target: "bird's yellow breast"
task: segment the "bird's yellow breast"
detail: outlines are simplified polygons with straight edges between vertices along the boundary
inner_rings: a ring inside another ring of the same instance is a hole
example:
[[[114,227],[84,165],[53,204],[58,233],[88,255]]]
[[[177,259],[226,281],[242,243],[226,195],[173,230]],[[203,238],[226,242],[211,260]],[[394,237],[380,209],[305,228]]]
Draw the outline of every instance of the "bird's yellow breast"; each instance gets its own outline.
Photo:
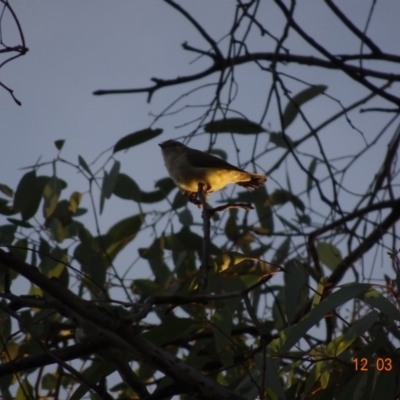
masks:
[[[213,167],[194,166],[191,161],[190,158],[186,152],[179,151],[169,152],[164,151],[163,153],[165,164],[170,176],[174,181],[177,186],[183,190],[191,192],[198,192],[198,183],[203,183],[206,187],[205,189],[210,192],[219,190],[231,183],[235,183],[249,180],[248,173],[241,171],[242,170]]]
[[[181,189],[192,192],[197,192],[199,183],[206,184],[206,191],[217,191],[229,184],[238,181],[237,176],[240,172],[232,170],[233,171],[222,169],[212,168],[190,167],[186,166],[185,168],[178,168],[174,181]]]

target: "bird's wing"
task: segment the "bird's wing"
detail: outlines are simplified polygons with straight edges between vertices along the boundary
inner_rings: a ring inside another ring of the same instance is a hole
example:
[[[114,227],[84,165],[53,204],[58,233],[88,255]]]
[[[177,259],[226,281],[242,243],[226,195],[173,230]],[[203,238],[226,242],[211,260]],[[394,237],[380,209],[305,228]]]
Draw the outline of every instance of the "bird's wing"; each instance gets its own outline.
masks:
[[[188,161],[195,167],[200,167],[214,168],[234,170],[244,172],[243,170],[237,167],[232,165],[224,160],[220,158],[203,152],[195,149],[191,149],[190,155],[188,155]]]

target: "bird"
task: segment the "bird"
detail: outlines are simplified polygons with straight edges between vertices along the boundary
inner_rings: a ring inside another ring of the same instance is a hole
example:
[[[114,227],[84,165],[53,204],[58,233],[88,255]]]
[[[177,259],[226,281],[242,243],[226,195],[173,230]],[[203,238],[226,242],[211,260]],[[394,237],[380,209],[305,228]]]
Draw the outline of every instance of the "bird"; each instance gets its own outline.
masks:
[[[158,144],[161,148],[165,165],[169,175],[178,187],[190,198],[198,192],[198,184],[202,183],[204,186],[203,190],[207,193],[212,193],[222,189],[229,184],[236,184],[251,190],[258,188],[264,185],[267,179],[266,175],[247,172],[229,163],[222,159],[199,150],[191,148],[175,140],[168,140]]]

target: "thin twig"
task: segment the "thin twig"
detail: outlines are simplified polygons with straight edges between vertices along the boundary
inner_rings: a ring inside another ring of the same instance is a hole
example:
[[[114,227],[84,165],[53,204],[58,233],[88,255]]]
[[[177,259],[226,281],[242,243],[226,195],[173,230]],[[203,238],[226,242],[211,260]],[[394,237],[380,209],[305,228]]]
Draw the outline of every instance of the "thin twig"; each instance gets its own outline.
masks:
[[[209,263],[210,241],[210,222],[212,215],[212,210],[208,204],[207,200],[207,194],[204,190],[204,184],[199,182],[198,187],[198,197],[201,203],[203,211],[202,213],[203,223],[203,240],[202,257],[202,261],[200,267],[200,278],[199,291],[201,294],[205,293],[207,288]]]

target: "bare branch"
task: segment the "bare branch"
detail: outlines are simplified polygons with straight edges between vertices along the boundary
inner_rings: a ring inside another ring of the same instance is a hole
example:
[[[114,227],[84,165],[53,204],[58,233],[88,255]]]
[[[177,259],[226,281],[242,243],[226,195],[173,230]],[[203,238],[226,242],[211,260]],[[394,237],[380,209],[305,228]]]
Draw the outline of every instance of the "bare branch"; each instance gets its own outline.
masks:
[[[209,44],[212,48],[215,54],[215,57],[220,60],[223,60],[224,57],[223,57],[221,52],[218,47],[217,43],[211,37],[203,27],[185,10],[179,5],[172,0],[164,0],[165,2],[180,12],[198,31],[201,35]]]
[[[352,33],[359,38],[361,42],[367,45],[373,53],[381,56],[382,52],[378,46],[367,36],[356,27],[346,16],[333,2],[332,0],[325,0],[325,2],[329,7],[335,14]]]

